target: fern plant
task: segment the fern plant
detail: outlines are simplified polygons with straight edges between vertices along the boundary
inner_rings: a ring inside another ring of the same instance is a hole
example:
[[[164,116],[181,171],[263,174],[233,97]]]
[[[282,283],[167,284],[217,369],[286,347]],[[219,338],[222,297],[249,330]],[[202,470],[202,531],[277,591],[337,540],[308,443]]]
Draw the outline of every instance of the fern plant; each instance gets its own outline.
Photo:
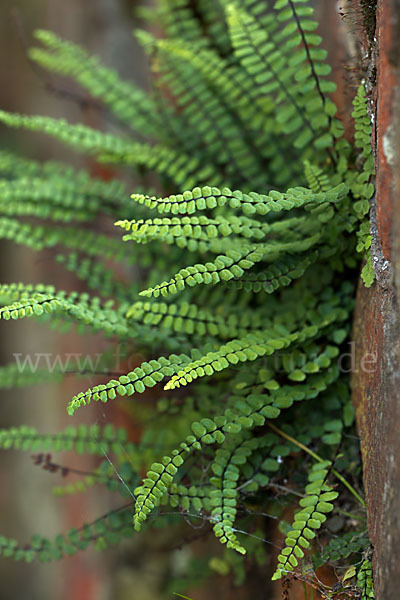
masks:
[[[226,551],[210,560],[211,569],[238,577],[245,561],[264,554],[263,537],[249,538],[249,514],[257,524],[265,507],[276,506],[284,529],[283,508],[293,506],[292,493],[303,495],[280,551],[273,579],[303,578],[308,554],[316,567],[333,557],[338,561],[350,554],[322,550],[317,541],[330,541],[329,513],[352,515],[352,521],[342,518],[342,536],[365,538],[365,528],[352,532],[352,523],[364,520],[364,501],[353,485],[358,448],[346,433],[354,424],[347,376],[341,373],[339,355],[349,337],[357,276],[362,254],[367,258],[362,274],[366,286],[373,281],[367,213],[374,188],[369,118],[364,88],[361,84],[354,98],[354,144],[346,139],[330,94],[336,90],[308,0],[217,0],[160,0],[156,12],[141,14],[161,25],[164,38],[155,38],[147,31],[136,32],[148,55],[154,79],[149,93],[126,81],[77,46],[43,30],[36,33],[39,44],[29,55],[41,67],[74,79],[109,110],[122,127],[119,135],[43,116],[27,116],[0,112],[0,120],[7,125],[46,133],[99,161],[134,171],[136,184],[131,197],[122,179],[105,182],[61,164],[39,162],[0,152],[0,237],[36,250],[56,247],[56,259],[87,284],[88,293],[68,292],[37,283],[5,283],[0,286],[1,319],[34,318],[61,328],[75,326],[82,332],[99,332],[116,343],[125,342],[148,359],[134,369],[77,392],[66,408],[71,417],[86,404],[133,396],[130,408],[138,420],[150,411],[139,397],[150,387],[158,400],[156,417],[144,428],[140,443],[127,442],[125,434],[108,426],[102,431],[81,426],[46,436],[24,426],[0,432],[0,447],[44,452],[75,448],[79,452],[114,452],[120,480],[106,461],[77,486],[68,486],[57,493],[79,492],[98,482],[130,499],[119,510],[50,541],[39,534],[28,545],[0,538],[1,554],[17,559],[53,560],[95,544],[99,549],[163,520],[162,507],[166,505],[209,522]],[[0,370],[2,388],[62,378],[65,372],[20,372],[11,363]],[[116,224],[115,234],[98,232],[99,216]],[[357,582],[370,582],[365,563],[361,563]],[[371,585],[366,583],[362,598],[370,597]],[[112,364],[106,353],[101,367]],[[148,188],[148,174],[152,175],[153,190]],[[278,506],[275,490],[282,489]]]

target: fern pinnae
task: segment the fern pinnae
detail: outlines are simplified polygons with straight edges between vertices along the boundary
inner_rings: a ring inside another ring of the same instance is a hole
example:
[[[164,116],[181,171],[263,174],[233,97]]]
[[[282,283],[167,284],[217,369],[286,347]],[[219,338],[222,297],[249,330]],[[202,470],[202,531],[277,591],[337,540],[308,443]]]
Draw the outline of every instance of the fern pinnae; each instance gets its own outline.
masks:
[[[129,201],[126,197],[126,189],[124,184],[117,180],[105,181],[91,176],[85,171],[80,171],[59,163],[50,161],[43,164],[30,159],[22,159],[18,156],[8,152],[0,151],[0,172],[4,177],[1,182],[0,189],[0,197],[5,203],[11,200],[26,201],[40,205],[45,201],[53,206],[72,210],[74,208],[81,212],[86,212],[89,218],[93,218],[93,213],[100,211],[114,214],[119,207],[125,212],[129,206]]]
[[[225,63],[213,52],[209,50],[194,51],[190,46],[181,43],[167,46],[170,50],[187,61],[204,80],[205,85],[215,99],[220,105],[227,121],[221,132],[219,122],[212,124],[218,137],[222,143],[222,151],[226,150],[229,154],[228,168],[236,167],[239,171],[242,180],[247,181],[256,189],[265,187],[265,170],[269,166],[259,159],[268,140],[266,136],[260,138],[260,122],[265,121],[267,112],[270,137],[273,124],[268,111],[262,106],[258,107],[252,92],[251,82],[246,79],[245,72],[234,65],[230,65],[227,70]],[[238,143],[235,134],[241,131],[242,147]],[[220,160],[218,151],[215,160]],[[212,131],[207,131],[207,135],[211,135]],[[254,135],[249,134],[254,130]]]
[[[111,424],[107,424],[102,430],[98,425],[88,426],[82,424],[77,427],[69,426],[62,431],[56,434],[39,434],[35,428],[28,426],[15,427],[8,429],[0,429],[0,447],[4,449],[12,448],[25,451],[35,451],[40,450],[46,452],[53,450],[57,452],[73,450],[79,454],[87,452],[103,456],[105,451],[121,452],[121,444],[128,453],[134,447],[127,440],[126,432],[123,428],[115,429]]]
[[[78,295],[74,293],[68,294],[62,290],[54,293],[49,293],[36,292],[31,295],[27,292],[30,286],[18,290],[18,284],[5,284],[0,287],[0,294],[3,293],[7,297],[8,292],[20,299],[0,308],[0,318],[5,320],[38,317],[43,317],[47,315],[61,315],[76,323],[82,323],[96,331],[103,331],[108,337],[116,334],[123,336],[129,334],[129,328],[125,319],[122,315],[111,309],[113,302],[104,303],[97,297],[89,298],[87,294]],[[125,312],[124,307],[121,312]]]
[[[244,269],[249,269],[257,262],[262,260],[263,252],[258,250],[256,246],[247,245],[243,250],[230,250],[224,255],[217,256],[214,261],[204,264],[197,264],[180,270],[170,281],[162,283],[154,287],[140,292],[141,296],[153,297],[166,296],[169,294],[175,294],[184,289],[186,285],[191,287],[201,284],[217,284],[221,279],[229,279],[235,275],[241,275]]]
[[[24,221],[6,217],[0,217],[0,238],[12,240],[16,243],[25,245],[38,251],[47,248],[51,248],[59,246],[75,250],[80,250],[92,256],[100,256],[104,258],[118,260],[125,256],[122,248],[117,239],[113,239],[111,236],[91,231],[82,227],[78,228],[73,225],[74,224],[63,227],[29,223]]]
[[[224,255],[220,255],[212,262],[188,266],[177,273],[170,280],[140,292],[140,296],[154,297],[165,296],[183,291],[186,285],[192,287],[202,284],[207,285],[215,285],[221,281],[228,281],[235,277],[240,277],[245,270],[253,268],[254,264],[263,260],[278,260],[283,252],[303,252],[316,246],[321,240],[321,233],[316,233],[308,237],[290,242],[271,242],[267,244],[250,245],[246,244],[238,244],[240,250],[228,249]]]
[[[188,139],[187,132],[190,126],[187,114],[183,110],[179,115],[179,119],[176,113],[176,107],[171,103],[171,99],[165,97],[163,90],[164,83],[159,71],[161,66],[157,56],[157,47],[154,43],[154,49],[150,55],[151,64],[153,75],[153,84],[152,91],[157,104],[157,110],[162,123],[163,139],[164,143],[170,146],[179,146],[184,153],[188,155],[195,155],[200,161],[208,162],[208,148],[207,144],[201,136],[193,136]],[[218,181],[218,168],[210,163],[210,176],[212,180]]]
[[[204,510],[209,511],[211,510],[210,494],[211,486],[204,485],[203,487],[192,485],[188,487],[182,484],[171,483],[168,492],[168,504],[172,507],[180,507],[185,511],[189,511],[191,510],[199,513]]]
[[[369,547],[369,541],[366,529],[356,531],[350,531],[340,536],[334,538],[322,549],[320,554],[315,556],[313,560],[314,568],[318,568],[327,562],[337,562],[338,560],[347,558],[353,553],[358,553]]]
[[[234,44],[235,49],[239,55],[243,65],[248,71],[249,75],[254,78],[256,84],[262,94],[263,86],[258,79],[257,72],[261,72],[264,81],[269,78],[267,75],[269,72],[283,94],[286,95],[290,103],[294,108],[303,123],[310,131],[307,141],[311,138],[315,136],[315,131],[309,120],[305,116],[303,108],[299,106],[296,99],[289,90],[287,82],[282,80],[278,70],[273,67],[268,57],[274,54],[270,51],[274,48],[265,31],[259,29],[252,17],[243,11],[238,10],[236,6],[232,4],[228,6],[228,22],[231,28],[231,34]],[[247,66],[246,55],[257,56],[259,63],[259,67]],[[262,52],[259,44],[263,42],[267,44]],[[286,125],[286,131],[290,132],[291,128],[295,125]],[[246,44],[250,44],[249,45],[246,52]],[[296,123],[295,128],[299,126]]]
[[[231,340],[226,344],[222,346],[215,352],[210,352],[187,365],[169,380],[164,389],[174,389],[188,384],[199,377],[212,375],[240,362],[253,361],[262,356],[269,356],[278,350],[288,347],[293,344],[315,337],[319,329],[317,325],[305,327],[297,332],[283,334],[276,331],[252,332],[245,337]],[[326,326],[336,319],[337,315],[332,315],[320,323],[320,327]]]
[[[36,370],[21,368],[21,364],[14,362],[0,367],[0,389],[9,389],[43,384],[45,382],[58,382],[62,380],[64,375],[62,371],[54,370],[51,372],[46,368],[34,369]]]
[[[247,447],[248,438],[244,431],[242,435],[236,435],[233,445],[225,444],[223,450],[217,450],[214,462],[211,467],[213,471],[212,483],[214,488],[210,493],[211,504],[213,508],[211,512],[211,520],[216,523],[213,527],[215,534],[221,543],[226,543],[228,548],[231,548],[244,555],[246,550],[240,545],[234,532],[233,527],[237,511],[236,507],[238,494],[235,488],[239,477],[239,468],[236,463],[240,462],[245,456],[251,453],[251,448]]]
[[[374,588],[373,573],[372,569],[371,552],[366,552],[366,556],[357,574],[357,586],[361,591],[361,600],[375,599]]]
[[[126,230],[128,234],[124,235],[123,240],[133,240],[139,242],[146,242],[153,239],[162,238],[167,242],[172,238],[188,237],[205,241],[219,237],[220,238],[237,235],[246,239],[253,239],[267,241],[269,237],[289,235],[293,239],[295,232],[311,220],[304,217],[295,217],[269,223],[263,223],[254,219],[243,217],[226,217],[218,216],[211,218],[202,215],[191,217],[187,216],[183,217],[161,218],[129,221],[125,220],[118,221],[114,224]]]
[[[200,3],[198,3],[197,9],[201,16],[201,22],[207,33],[207,37],[210,42],[210,46],[215,48],[216,51],[222,56],[229,56],[230,46],[230,40],[227,25],[224,18],[223,8],[219,2],[217,3],[212,0],[204,0]]]
[[[193,435],[188,436],[185,441],[180,444],[180,448],[173,451],[170,457],[164,457],[162,463],[152,463],[147,477],[141,486],[134,491],[137,497],[134,520],[135,529],[140,530],[142,524],[153,508],[157,506],[172,482],[174,476],[184,461],[184,457],[193,450],[200,450],[203,444],[223,443],[225,436],[224,432],[239,432],[242,427],[252,427],[254,421],[250,418],[244,421],[240,415],[236,415],[231,422],[224,416],[216,417],[212,420],[207,418],[192,424]],[[274,418],[279,414],[280,410],[265,406],[258,400],[249,407],[248,414],[254,415],[257,424],[263,424],[266,416]],[[241,423],[234,423],[241,419]]]
[[[229,314],[224,311],[215,314],[194,304],[182,303],[178,305],[173,303],[168,304],[160,302],[139,302],[130,307],[127,313],[127,319],[141,321],[152,326],[157,326],[192,335],[196,334],[200,336],[208,335],[212,337],[218,337],[222,339],[233,338],[242,335],[249,331],[258,329],[260,325],[260,317],[256,315],[238,315],[234,313]]]
[[[208,40],[203,34],[201,26],[194,14],[193,7],[188,0],[161,0],[160,7],[160,18],[169,39],[177,39],[184,40],[196,46],[201,47],[208,44]]]
[[[280,287],[284,287],[290,285],[292,281],[302,276],[308,267],[316,261],[319,255],[318,249],[307,256],[294,259],[290,257],[284,258],[279,262],[275,262],[269,266],[268,270],[259,272],[251,272],[238,278],[232,279],[224,283],[229,287],[243,289],[256,293],[264,291],[270,294],[274,292]]]
[[[310,188],[316,193],[328,191],[331,187],[328,175],[324,173],[322,169],[316,165],[312,164],[307,160],[306,160],[304,165],[305,169],[305,175]]]
[[[124,140],[119,137],[104,133],[79,124],[75,125],[69,124],[66,120],[40,116],[30,116],[22,115],[0,111],[0,121],[11,127],[23,127],[35,131],[44,132],[53,136],[63,142],[77,148],[81,151],[97,154],[108,151],[112,154],[125,155],[134,145]]]
[[[217,163],[226,164],[228,178],[233,177],[250,181],[254,173],[249,171],[249,166],[253,164],[252,168],[254,172],[256,163],[252,162],[249,155],[250,149],[238,142],[241,138],[235,119],[226,108],[223,101],[217,96],[204,78],[204,74],[197,67],[207,66],[206,62],[201,60],[201,53],[194,53],[184,45],[162,40],[158,42],[158,46],[168,67],[168,78],[175,73],[177,80],[173,80],[172,91],[177,86],[177,97],[182,109],[187,115],[191,129],[197,132],[197,136],[204,137],[207,144],[209,154],[214,155]],[[192,79],[187,81],[189,74]],[[209,58],[213,60],[212,53]],[[203,126],[208,122],[208,127]]]
[[[310,48],[304,31],[304,27],[301,22],[299,16],[298,11],[295,6],[295,2],[292,0],[287,0],[290,7],[302,40],[304,48],[306,52],[307,56],[307,60],[310,66],[312,76],[314,80],[320,97],[324,105],[326,102],[326,98],[322,90],[320,85],[320,81],[315,68],[313,59],[311,56]],[[275,5],[275,9],[281,4],[283,3],[278,1]],[[310,30],[310,24],[315,25],[309,21],[307,29]],[[329,116],[329,120],[332,118]],[[317,26],[317,23],[314,24]]]
[[[24,127],[33,131],[40,131],[52,136],[82,152],[97,156],[99,160],[110,163],[114,162],[146,168],[168,176],[179,185],[189,187],[195,184],[194,173],[200,181],[210,176],[215,170],[208,165],[202,165],[193,157],[189,157],[160,145],[154,146],[147,144],[130,142],[123,138],[98,131],[80,124],[73,125],[62,119],[53,119],[49,117],[35,116],[27,116],[0,111],[0,121],[11,127]],[[219,184],[218,179],[214,183]]]
[[[39,534],[33,535],[29,544],[19,545],[16,539],[0,536],[0,555],[17,560],[23,560],[28,563],[38,558],[40,562],[45,563],[55,560],[59,560],[63,557],[71,556],[87,548],[92,542],[98,550],[103,550],[109,545],[117,543],[123,539],[130,536],[130,509],[132,502],[111,511],[89,523],[85,523],[79,528],[72,528],[64,534],[58,534],[53,541]]]
[[[177,115],[175,101],[165,94],[165,86],[169,84],[165,79],[166,74],[164,73],[159,55],[160,54],[159,47],[154,37],[146,31],[141,30],[135,34],[139,41],[149,55],[150,65],[153,77],[151,81],[152,87],[152,95],[155,101],[157,113],[162,125],[161,130],[162,142],[169,147],[178,147],[187,155],[193,156],[195,154],[198,159],[202,162],[209,162],[208,151],[209,147],[201,135],[188,137],[187,132],[190,128],[189,116],[186,111],[181,111]],[[210,163],[210,175],[211,179],[217,181],[218,177],[218,170],[214,164]],[[176,81],[174,87],[175,95],[179,96]]]
[[[274,190],[265,195],[254,192],[247,194],[239,190],[232,191],[228,188],[221,188],[208,186],[196,187],[181,194],[158,198],[140,194],[134,194],[130,197],[135,201],[151,209],[157,208],[158,212],[170,212],[174,214],[192,214],[196,212],[219,207],[228,206],[233,209],[239,209],[247,216],[257,214],[263,216],[271,212],[287,211],[296,208],[317,206],[326,202],[337,202],[343,199],[347,193],[347,188],[344,184],[340,184],[324,193],[315,193],[305,188],[289,188],[285,194]]]
[[[189,127],[196,131],[195,144],[209,147],[210,153],[214,156],[217,163],[227,163],[229,158],[235,165],[235,159],[231,152],[230,147],[227,143],[226,132],[226,117],[222,118],[221,124],[207,108],[213,101],[211,92],[201,80],[196,80],[194,73],[190,73],[195,83],[191,86],[186,71],[179,59],[179,52],[174,62],[174,47],[161,39],[156,46],[158,52],[169,67],[165,69],[167,73],[167,79],[165,83],[169,86],[176,97]],[[219,106],[219,116],[222,116],[222,110]],[[160,77],[163,81],[163,73]],[[202,117],[199,121],[199,115]]]
[[[131,298],[134,291],[139,292],[139,286],[124,284],[119,278],[115,277],[115,271],[102,262],[96,257],[82,255],[77,252],[72,251],[67,254],[57,254],[56,261],[64,266],[70,272],[74,273],[78,279],[85,281],[89,289],[100,291],[102,297],[116,298],[120,302],[126,302]]]
[[[215,522],[214,529],[215,534],[221,543],[241,554],[245,554],[246,550],[239,543],[236,536],[234,525],[237,514],[238,491],[237,486],[240,475],[240,466],[248,463],[251,455],[258,450],[263,449],[273,444],[274,436],[269,435],[258,437],[251,437],[246,430],[241,433],[234,435],[231,440],[224,444],[223,449],[216,450],[215,459],[211,466],[214,475],[211,479],[214,489],[209,492],[212,508],[210,517],[212,522]],[[268,477],[264,474],[261,481],[268,482]]]
[[[2,204],[0,200],[0,213],[9,217],[31,217],[51,220],[68,223],[75,221],[81,222],[90,220],[90,215],[85,211],[80,211],[62,208],[56,208],[50,204],[47,205],[43,203],[40,204],[27,202],[20,202],[11,204],[7,203]]]
[[[66,211],[70,210],[70,221],[74,218],[72,208],[74,208],[76,213],[76,219],[81,220],[87,220],[92,218],[99,208],[99,203],[96,198],[83,194],[81,186],[77,189],[75,182],[58,180],[56,184],[52,179],[34,178],[29,179],[23,178],[16,179],[9,181],[2,181],[0,185],[0,202],[9,203],[12,199],[12,205],[22,202],[31,203],[40,209],[43,205],[45,201],[55,212],[55,216],[50,213],[45,215],[44,218],[52,218],[55,220],[62,218],[62,210]]]
[[[167,358],[163,357],[143,363],[132,371],[125,375],[121,375],[118,379],[112,379],[106,384],[100,384],[89,389],[85,392],[81,392],[74,396],[68,406],[68,412],[71,416],[79,407],[89,404],[92,400],[97,401],[106,402],[110,399],[114,399],[118,393],[119,396],[131,395],[135,393],[143,393],[147,387],[154,387],[154,385],[168,376],[172,376],[174,372],[184,364],[190,361],[190,357],[183,355],[171,355]]]
[[[298,559],[304,557],[304,550],[310,547],[310,541],[314,539],[316,535],[313,530],[319,528],[326,519],[326,514],[332,511],[334,507],[331,501],[336,499],[338,495],[327,482],[332,464],[329,460],[315,463],[309,475],[309,483],[306,488],[306,495],[304,499],[300,500],[301,509],[296,513],[294,522],[291,530],[285,540],[286,545],[278,556],[278,561],[279,565],[272,578],[274,580],[279,579],[287,572],[293,571],[298,565]]]
[[[137,498],[134,520],[135,529],[140,530],[142,524],[146,519],[151,510],[157,506],[169,488],[178,469],[183,463],[185,458],[194,450],[200,450],[203,444],[223,443],[227,434],[232,435],[238,434],[243,430],[250,430],[257,426],[262,426],[266,419],[276,419],[283,409],[289,408],[295,400],[303,400],[304,398],[317,396],[322,390],[326,389],[326,385],[336,378],[338,373],[327,372],[326,377],[312,376],[316,386],[305,385],[306,394],[299,394],[296,388],[281,391],[276,395],[250,395],[243,401],[234,404],[233,409],[227,408],[225,415],[217,416],[213,420],[206,418],[192,424],[193,435],[188,436],[184,442],[168,456],[164,457],[161,463],[153,463],[145,480],[135,491]]]
[[[61,74],[71,76],[87,89],[93,95],[101,99],[120,120],[147,137],[155,135],[160,124],[157,120],[156,110],[145,92],[131,83],[120,80],[116,72],[103,66],[96,58],[88,56],[82,48],[59,38],[49,31],[37,30],[34,35],[47,49],[34,48],[30,49],[30,58],[43,67]],[[119,101],[114,101],[117,96]]]

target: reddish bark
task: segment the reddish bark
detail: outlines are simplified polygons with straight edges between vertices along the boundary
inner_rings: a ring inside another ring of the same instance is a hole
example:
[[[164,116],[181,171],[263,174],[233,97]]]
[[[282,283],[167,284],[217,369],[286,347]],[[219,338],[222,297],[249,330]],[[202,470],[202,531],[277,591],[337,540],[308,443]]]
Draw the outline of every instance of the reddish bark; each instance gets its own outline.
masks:
[[[400,540],[400,495],[398,491],[400,480],[400,435],[399,358],[398,281],[394,274],[398,268],[399,256],[393,249],[397,244],[395,223],[398,212],[398,200],[395,188],[399,173],[396,157],[397,114],[398,108],[396,96],[399,83],[397,41],[400,35],[399,0],[382,1],[378,3],[376,42],[376,85],[372,98],[375,108],[375,124],[374,147],[376,163],[376,194],[372,207],[373,261],[376,277],[373,287],[368,290],[361,284],[358,293],[355,319],[356,367],[353,383],[357,419],[361,441],[369,530],[371,541],[374,547],[374,576],[377,600],[387,600],[398,598],[400,582],[400,564],[397,557],[397,550]],[[372,354],[366,369],[367,353]]]

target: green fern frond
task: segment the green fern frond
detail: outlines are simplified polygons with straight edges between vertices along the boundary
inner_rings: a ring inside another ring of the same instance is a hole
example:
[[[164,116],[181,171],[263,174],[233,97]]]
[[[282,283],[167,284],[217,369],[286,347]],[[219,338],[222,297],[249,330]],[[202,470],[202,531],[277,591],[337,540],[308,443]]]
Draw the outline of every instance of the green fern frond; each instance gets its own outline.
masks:
[[[123,200],[125,193],[124,186],[117,181],[108,183],[90,178],[84,171],[80,173],[71,173],[64,178],[60,176],[21,177],[8,181],[4,180],[0,182],[0,206],[4,203],[5,207],[10,204],[17,208],[20,203],[30,203],[39,210],[43,208],[48,211],[42,216],[39,211],[37,216],[57,220],[62,218],[62,211],[66,211],[70,219],[85,220],[93,219],[100,209],[105,210],[115,209],[120,205],[127,205]],[[53,210],[56,216],[50,211]]]
[[[172,377],[164,389],[173,389],[186,385],[199,377],[212,375],[240,362],[252,361],[262,356],[270,356],[276,351],[288,347],[292,344],[299,343],[316,336],[320,328],[326,327],[340,318],[339,314],[332,313],[317,324],[314,324],[294,333],[287,332],[283,333],[278,328],[274,331],[253,332],[245,337],[231,341],[214,352],[210,352],[197,360],[190,363]]]
[[[101,132],[80,124],[69,124],[66,120],[60,119],[55,119],[43,116],[30,116],[22,115],[0,111],[0,121],[10,127],[21,128],[25,128],[32,131],[42,132],[52,136],[64,143],[72,146],[82,152],[86,152],[90,154],[110,153],[112,155],[123,157],[132,152],[137,146],[117,136]]]
[[[137,475],[134,471],[130,462],[125,461],[118,465],[118,476],[115,474],[114,465],[110,464],[108,460],[104,460],[91,474],[85,476],[77,481],[53,488],[53,495],[60,496],[72,495],[85,492],[90,488],[96,485],[103,485],[110,491],[118,493],[125,497],[131,498],[130,492],[130,488],[134,488],[137,482]],[[119,449],[119,454],[125,456],[125,449],[122,445]]]
[[[319,529],[326,519],[326,514],[332,511],[334,507],[332,503],[338,496],[338,492],[334,491],[326,482],[329,473],[330,461],[322,461],[314,465],[309,476],[309,483],[306,489],[306,496],[300,502],[301,509],[296,513],[294,522],[285,540],[285,546],[277,558],[279,565],[272,578],[274,580],[279,579],[287,572],[293,571],[298,565],[298,559],[304,558],[304,549],[310,548],[310,542],[316,537],[315,529]]]
[[[31,59],[47,69],[63,75],[72,77],[82,85],[90,94],[104,102],[120,121],[129,125],[137,132],[146,136],[156,136],[160,124],[157,114],[157,110],[146,92],[130,82],[121,80],[115,71],[104,66],[97,58],[89,56],[80,46],[63,40],[50,31],[39,30],[35,32],[35,36],[47,49],[31,48],[29,54]]]
[[[157,507],[172,483],[174,476],[188,454],[195,450],[201,450],[203,444],[223,444],[227,434],[236,435],[243,430],[250,430],[257,426],[262,426],[266,419],[276,419],[280,414],[282,409],[287,409],[297,400],[302,400],[315,397],[337,378],[338,372],[336,368],[324,375],[314,375],[310,377],[311,381],[303,386],[294,386],[280,389],[276,395],[251,395],[246,398],[235,403],[234,410],[228,408],[225,415],[215,417],[212,420],[208,418],[192,423],[191,427],[193,435],[188,436],[185,441],[180,444],[180,448],[173,451],[170,456],[163,457],[163,463],[153,463],[147,476],[140,487],[135,490],[136,502],[134,521],[135,529],[140,530],[141,526],[153,508]]]
[[[307,34],[305,47],[301,48],[302,37],[298,33],[296,23],[292,21],[282,30],[278,30],[275,35],[269,36],[267,30],[259,28],[255,19],[249,14],[232,4],[228,8],[227,17],[235,52],[257,88],[260,95],[272,95],[280,106],[276,118],[284,134],[294,136],[294,147],[301,149],[310,143],[322,151],[332,145],[333,138],[329,130],[331,126],[331,117],[336,111],[335,105],[325,98],[325,93],[335,90],[332,83],[320,81],[319,75],[329,75],[330,67],[323,62],[314,62],[324,60],[326,54],[324,50],[308,47],[313,41],[317,46],[321,40],[311,33]],[[278,15],[278,20],[286,21],[289,16],[288,8],[291,2],[275,3],[275,9],[283,9]],[[318,24],[311,21],[303,21],[302,26],[314,27]],[[335,136],[341,135],[342,131],[335,121]],[[313,93],[315,85],[321,91],[322,97]],[[290,53],[290,58],[285,57],[285,53]]]
[[[0,389],[9,389],[28,386],[37,385],[50,382],[58,382],[62,380],[64,375],[61,371],[53,370],[51,373],[47,368],[25,369],[16,362],[0,367]]]
[[[307,159],[305,162],[305,175],[309,186],[311,190],[315,193],[326,192],[332,187],[330,183],[329,177],[321,168],[316,165],[312,165]]]
[[[238,541],[234,529],[234,524],[236,519],[238,498],[237,483],[240,476],[240,465],[246,464],[249,460],[250,455],[259,449],[271,445],[274,438],[269,435],[252,439],[245,431],[242,435],[235,436],[231,443],[225,444],[223,449],[218,449],[215,455],[215,459],[211,467],[214,474],[212,481],[214,489],[210,493],[212,507],[211,520],[216,523],[213,528],[216,536],[221,543],[226,543],[227,547],[245,555],[246,550]],[[264,477],[264,482],[268,479]]]
[[[215,313],[196,305],[183,302],[179,304],[158,302],[139,302],[132,305],[127,313],[127,319],[142,322],[150,326],[156,326],[172,330],[178,333],[184,332],[188,335],[196,334],[200,336],[208,335],[225,339],[243,335],[250,330],[256,330],[260,328],[261,324],[265,323],[264,316],[250,312],[239,315],[221,310]]]
[[[119,301],[124,302],[140,291],[139,286],[134,284],[128,285],[116,277],[115,271],[99,261],[98,257],[83,256],[73,251],[67,254],[57,254],[56,261],[63,265],[69,271],[73,273],[81,280],[85,281],[89,289],[95,290],[100,292],[102,296],[115,298]]]
[[[303,275],[307,268],[317,260],[319,253],[316,251],[303,258],[284,257],[280,260],[269,266],[267,270],[260,272],[251,272],[238,278],[230,279],[226,284],[227,286],[246,290],[244,291],[256,293],[263,291],[270,294],[276,291],[278,288],[290,285],[293,280],[297,279]]]
[[[156,208],[160,213],[185,214],[192,214],[197,211],[202,211],[227,206],[233,209],[239,209],[246,215],[253,215],[257,214],[263,216],[269,213],[288,211],[294,208],[312,207],[324,204],[325,202],[332,203],[338,202],[346,196],[347,190],[345,185],[341,184],[325,193],[315,193],[305,188],[289,188],[286,193],[272,191],[265,195],[253,192],[246,194],[239,190],[233,191],[228,188],[221,189],[209,186],[197,187],[179,194],[159,198],[138,194],[132,194],[132,199],[140,204],[144,204],[147,208],[152,209]]]
[[[180,507],[185,511],[189,512],[191,510],[198,512],[203,510],[210,511],[211,509],[211,501],[209,495],[211,488],[210,486],[205,486],[201,487],[191,486],[189,488],[181,484],[172,483],[168,490],[168,494],[165,499],[169,503],[171,507]],[[160,502],[163,503],[163,498]]]
[[[196,159],[174,151],[166,147],[130,142],[121,137],[101,132],[80,124],[73,125],[62,119],[53,119],[49,117],[37,116],[26,116],[0,111],[0,121],[9,126],[18,128],[22,127],[34,131],[42,132],[52,136],[62,142],[75,148],[79,151],[94,155],[100,160],[107,162],[113,162],[141,167],[158,172],[167,176],[178,185],[189,187],[197,180],[204,181],[214,174],[214,169],[209,165],[200,164]],[[216,179],[215,184],[220,183]]]
[[[82,424],[77,427],[69,426],[59,433],[53,434],[39,434],[34,427],[24,426],[0,430],[0,448],[4,450],[13,449],[32,452],[40,450],[45,452],[52,451],[58,452],[74,450],[77,454],[89,453],[104,456],[104,452],[112,451],[119,454],[122,445],[128,453],[132,446],[127,440],[127,435],[125,429],[116,429],[110,424],[105,425],[102,429],[97,425],[87,426]]]
[[[64,534],[58,534],[53,541],[37,533],[33,536],[28,544],[20,545],[15,539],[0,536],[0,556],[30,562],[36,558],[43,563],[61,559],[62,557],[71,556],[85,549],[92,543],[97,550],[103,550],[109,546],[119,543],[123,538],[131,537],[131,516],[128,508],[122,506],[122,509],[113,511],[91,523],[86,523],[79,529],[73,528]]]
[[[228,281],[236,277],[241,277],[245,270],[251,269],[255,264],[265,259],[273,260],[281,258],[281,254],[288,252],[299,253],[310,249],[320,241],[321,233],[317,233],[307,238],[291,242],[275,243],[255,245],[242,245],[242,250],[228,250],[225,255],[220,255],[212,262],[190,266],[180,270],[170,281],[162,283],[154,287],[140,292],[140,296],[154,297],[165,296],[182,291],[186,286],[193,287],[200,284],[209,285],[214,285],[221,281]]]
[[[142,363],[140,367],[136,367],[133,371],[116,379],[112,379],[106,384],[101,384],[89,389],[85,392],[81,392],[74,397],[68,405],[68,412],[71,416],[76,409],[93,401],[99,401],[106,402],[110,399],[114,399],[118,393],[119,396],[131,395],[135,393],[143,393],[147,387],[153,387],[165,377],[173,375],[182,365],[190,361],[190,357],[183,355],[171,355],[167,358],[161,357],[156,360],[152,360]]]
[[[314,569],[318,568],[327,562],[331,562],[336,563],[341,560],[346,559],[353,553],[360,553],[367,549],[369,545],[367,530],[361,531],[351,531],[332,539],[322,550],[320,555],[317,554],[313,559]]]
[[[202,0],[197,7],[200,14],[201,22],[206,32],[207,38],[211,46],[215,48],[222,56],[228,55],[231,45],[227,25],[224,17],[223,8],[220,2],[215,2],[212,0]]]
[[[363,562],[357,574],[357,586],[361,591],[361,600],[375,599],[372,567],[372,563],[370,559],[366,558]]]
[[[370,210],[370,201],[374,194],[375,189],[373,181],[375,172],[374,167],[374,160],[371,143],[372,125],[367,109],[367,100],[364,85],[360,85],[353,101],[353,110],[352,115],[354,119],[355,135],[355,145],[361,153],[361,157],[363,164],[361,172],[349,172],[347,176],[349,181],[351,191],[355,201],[352,208],[361,223],[358,233],[358,238],[357,251],[364,254],[366,261],[361,273],[361,277],[366,287],[370,287],[374,281],[375,277],[372,260],[371,249],[372,237],[370,231],[369,222],[366,218]]]
[[[65,316],[76,322],[81,322],[97,331],[103,331],[108,335],[115,335],[126,336],[129,331],[126,319],[116,311],[112,309],[113,301],[102,303],[98,297],[90,297],[85,293],[79,295],[75,292],[68,294],[63,291],[52,291],[52,286],[48,286],[48,291],[40,292],[41,286],[25,286],[21,284],[1,284],[0,289],[0,297],[4,298],[3,302],[4,306],[0,309],[0,318],[5,320],[38,317],[54,313]],[[10,304],[6,303],[10,297],[19,299]],[[125,311],[123,306],[120,313]]]
[[[207,45],[208,41],[203,34],[201,24],[196,17],[193,8],[188,0],[161,0],[158,9],[158,17],[168,38],[184,40],[193,45],[200,46]]]
[[[126,256],[123,248],[118,240],[114,239],[110,236],[91,231],[87,229],[70,226],[65,226],[61,227],[39,224],[37,225],[14,219],[4,217],[0,217],[0,238],[9,240],[15,243],[25,245],[37,251],[47,248],[51,248],[59,246],[75,250],[79,250],[93,256],[100,256],[104,258],[118,260]]]

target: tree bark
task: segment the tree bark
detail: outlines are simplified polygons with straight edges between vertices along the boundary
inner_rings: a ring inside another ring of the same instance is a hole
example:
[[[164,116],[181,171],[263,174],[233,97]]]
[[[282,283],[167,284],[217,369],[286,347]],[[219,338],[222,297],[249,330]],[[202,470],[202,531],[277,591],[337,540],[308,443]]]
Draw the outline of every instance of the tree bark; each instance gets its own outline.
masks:
[[[399,155],[400,61],[399,47],[400,35],[400,0],[378,0],[375,40],[370,40],[368,58],[371,62],[369,72],[370,97],[372,106],[371,116],[375,125],[373,140],[376,170],[376,193],[371,206],[371,224],[373,262],[376,278],[374,285],[368,290],[360,283],[357,298],[354,333],[356,345],[355,373],[353,379],[354,398],[362,452],[369,532],[374,549],[374,575],[376,600],[393,600],[399,598],[400,576],[400,563],[398,559],[398,549],[400,542],[400,434],[399,314],[398,310],[400,265],[399,256],[399,209],[400,173]]]

